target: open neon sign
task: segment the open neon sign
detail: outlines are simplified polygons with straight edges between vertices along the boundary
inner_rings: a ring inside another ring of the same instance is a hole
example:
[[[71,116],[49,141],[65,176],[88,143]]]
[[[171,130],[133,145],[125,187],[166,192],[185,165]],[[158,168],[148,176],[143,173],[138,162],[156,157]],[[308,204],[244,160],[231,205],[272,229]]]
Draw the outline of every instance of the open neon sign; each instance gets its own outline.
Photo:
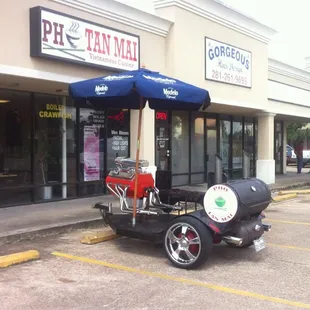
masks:
[[[167,113],[165,112],[156,112],[156,120],[167,120]]]

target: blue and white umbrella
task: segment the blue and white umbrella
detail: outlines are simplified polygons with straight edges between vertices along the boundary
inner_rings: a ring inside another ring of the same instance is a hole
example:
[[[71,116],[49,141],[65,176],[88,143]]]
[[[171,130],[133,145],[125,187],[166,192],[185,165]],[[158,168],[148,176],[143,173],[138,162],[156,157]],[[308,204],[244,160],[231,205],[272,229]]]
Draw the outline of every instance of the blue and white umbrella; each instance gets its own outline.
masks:
[[[210,104],[211,99],[207,90],[192,85],[147,69],[141,69],[133,71],[129,71],[102,77],[77,82],[69,84],[69,94],[77,103],[88,101],[94,106],[102,106],[114,108],[118,108],[139,109],[138,135],[136,159],[136,173],[138,170],[138,163],[139,159],[141,128],[142,110],[145,106],[147,101],[151,109],[180,110],[188,110],[197,111],[201,109],[206,109]],[[137,177],[136,178],[134,196],[133,227],[135,224]]]
[[[144,69],[133,71],[129,71],[117,74],[76,82],[69,85],[69,93],[71,97],[77,101],[83,101],[88,100],[95,105],[102,105],[108,107],[120,108],[141,109],[141,98],[143,98],[142,103],[142,108],[144,108],[147,100],[151,109],[191,110],[198,110],[203,107],[205,110],[210,104],[210,99],[209,92],[206,90],[173,78],[162,75],[156,72]]]

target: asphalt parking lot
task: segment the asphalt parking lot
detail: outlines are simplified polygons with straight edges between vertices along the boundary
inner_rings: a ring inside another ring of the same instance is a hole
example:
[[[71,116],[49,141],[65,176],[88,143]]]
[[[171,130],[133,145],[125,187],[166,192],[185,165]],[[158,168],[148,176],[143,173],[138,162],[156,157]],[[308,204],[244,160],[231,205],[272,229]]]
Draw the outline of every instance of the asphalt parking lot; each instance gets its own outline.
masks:
[[[272,204],[266,212],[266,223],[272,224],[272,230],[264,235],[268,247],[257,254],[253,248],[243,249],[235,249],[224,244],[216,245],[212,256],[208,263],[198,270],[192,271],[181,270],[171,266],[162,249],[141,241],[124,238],[117,239],[94,245],[85,245],[80,243],[81,236],[90,231],[77,231],[62,235],[8,245],[0,248],[0,255],[31,249],[38,249],[42,255],[39,260],[0,270],[0,291],[1,309],[121,309],[256,309],[260,308],[271,309],[310,309],[310,195],[303,195],[293,200]]]

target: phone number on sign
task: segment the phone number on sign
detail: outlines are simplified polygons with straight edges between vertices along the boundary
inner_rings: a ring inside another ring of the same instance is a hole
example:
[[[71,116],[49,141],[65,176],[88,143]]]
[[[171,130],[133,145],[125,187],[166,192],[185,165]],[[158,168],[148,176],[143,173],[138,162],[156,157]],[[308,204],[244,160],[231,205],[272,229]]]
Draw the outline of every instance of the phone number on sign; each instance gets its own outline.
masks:
[[[212,70],[212,79],[228,83],[233,83],[241,85],[248,86],[248,81],[246,77],[238,75],[239,74],[223,73],[221,72],[216,70]]]

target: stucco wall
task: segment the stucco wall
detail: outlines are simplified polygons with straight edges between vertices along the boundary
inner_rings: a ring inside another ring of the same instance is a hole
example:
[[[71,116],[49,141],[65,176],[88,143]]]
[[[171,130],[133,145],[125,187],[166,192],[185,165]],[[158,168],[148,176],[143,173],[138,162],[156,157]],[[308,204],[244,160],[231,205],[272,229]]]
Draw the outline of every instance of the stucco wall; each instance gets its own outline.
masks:
[[[310,91],[310,85],[308,82],[298,79],[291,77],[286,76],[278,73],[268,71],[268,79],[274,81],[280,82],[281,83],[299,88],[305,89]]]
[[[0,50],[0,63],[3,64],[28,68],[56,73],[88,78],[102,75],[106,73],[103,69],[96,69],[85,66],[67,64],[64,62],[30,58],[29,12],[29,8],[37,6],[41,6],[65,13],[90,21],[138,35],[140,36],[141,54],[141,63],[152,69],[160,70],[164,70],[165,46],[165,38],[154,34],[119,23],[85,12],[47,0],[22,0],[16,6],[16,1],[7,2],[5,6],[2,6],[1,13],[2,17],[0,23],[2,29],[6,29],[6,31],[2,31],[1,42],[7,42],[7,47]]]
[[[180,8],[173,8],[174,12],[173,17],[175,23],[173,27],[173,34],[169,38],[173,43],[173,49],[167,52],[167,61],[169,64],[169,74],[209,90],[213,99],[220,98],[229,101],[239,102],[242,106],[250,108],[257,107],[263,108],[267,106],[268,56],[268,45],[214,22]],[[252,52],[252,89],[222,83],[205,80],[205,36]],[[172,17],[172,8],[159,9],[161,16]]]
[[[46,0],[22,0],[16,6],[16,1],[7,2],[5,6],[2,6],[2,17],[0,23],[2,29],[6,29],[8,31],[2,31],[1,41],[7,44],[6,48],[0,49],[0,64],[36,70],[69,76],[88,79],[109,74],[110,72],[102,68],[94,68],[77,64],[69,64],[64,61],[54,60],[49,60],[30,57],[30,15],[29,10],[31,7],[40,6],[73,16],[79,18],[140,36],[140,64],[145,66],[150,69],[163,72],[165,71],[165,54],[166,44],[165,37],[135,28],[113,21],[73,8],[50,1]],[[152,164],[154,161],[154,143],[150,143],[150,137],[154,138],[154,112],[147,109],[144,112],[144,119],[141,144],[141,157],[148,159]],[[54,90],[58,87],[57,83],[48,82],[50,88],[46,87],[47,82],[33,80],[19,80],[20,84],[19,88],[27,90],[27,84],[37,85],[36,91],[45,92],[50,92],[54,84]],[[136,149],[136,145],[138,113],[132,110],[131,117],[131,156],[134,156]],[[13,77],[12,82],[17,81],[18,77]],[[30,90],[35,90],[32,86]]]
[[[310,118],[310,91],[298,88],[274,81],[268,81],[268,96],[269,106],[268,110],[274,113],[279,114],[291,116],[295,116],[305,118]]]

